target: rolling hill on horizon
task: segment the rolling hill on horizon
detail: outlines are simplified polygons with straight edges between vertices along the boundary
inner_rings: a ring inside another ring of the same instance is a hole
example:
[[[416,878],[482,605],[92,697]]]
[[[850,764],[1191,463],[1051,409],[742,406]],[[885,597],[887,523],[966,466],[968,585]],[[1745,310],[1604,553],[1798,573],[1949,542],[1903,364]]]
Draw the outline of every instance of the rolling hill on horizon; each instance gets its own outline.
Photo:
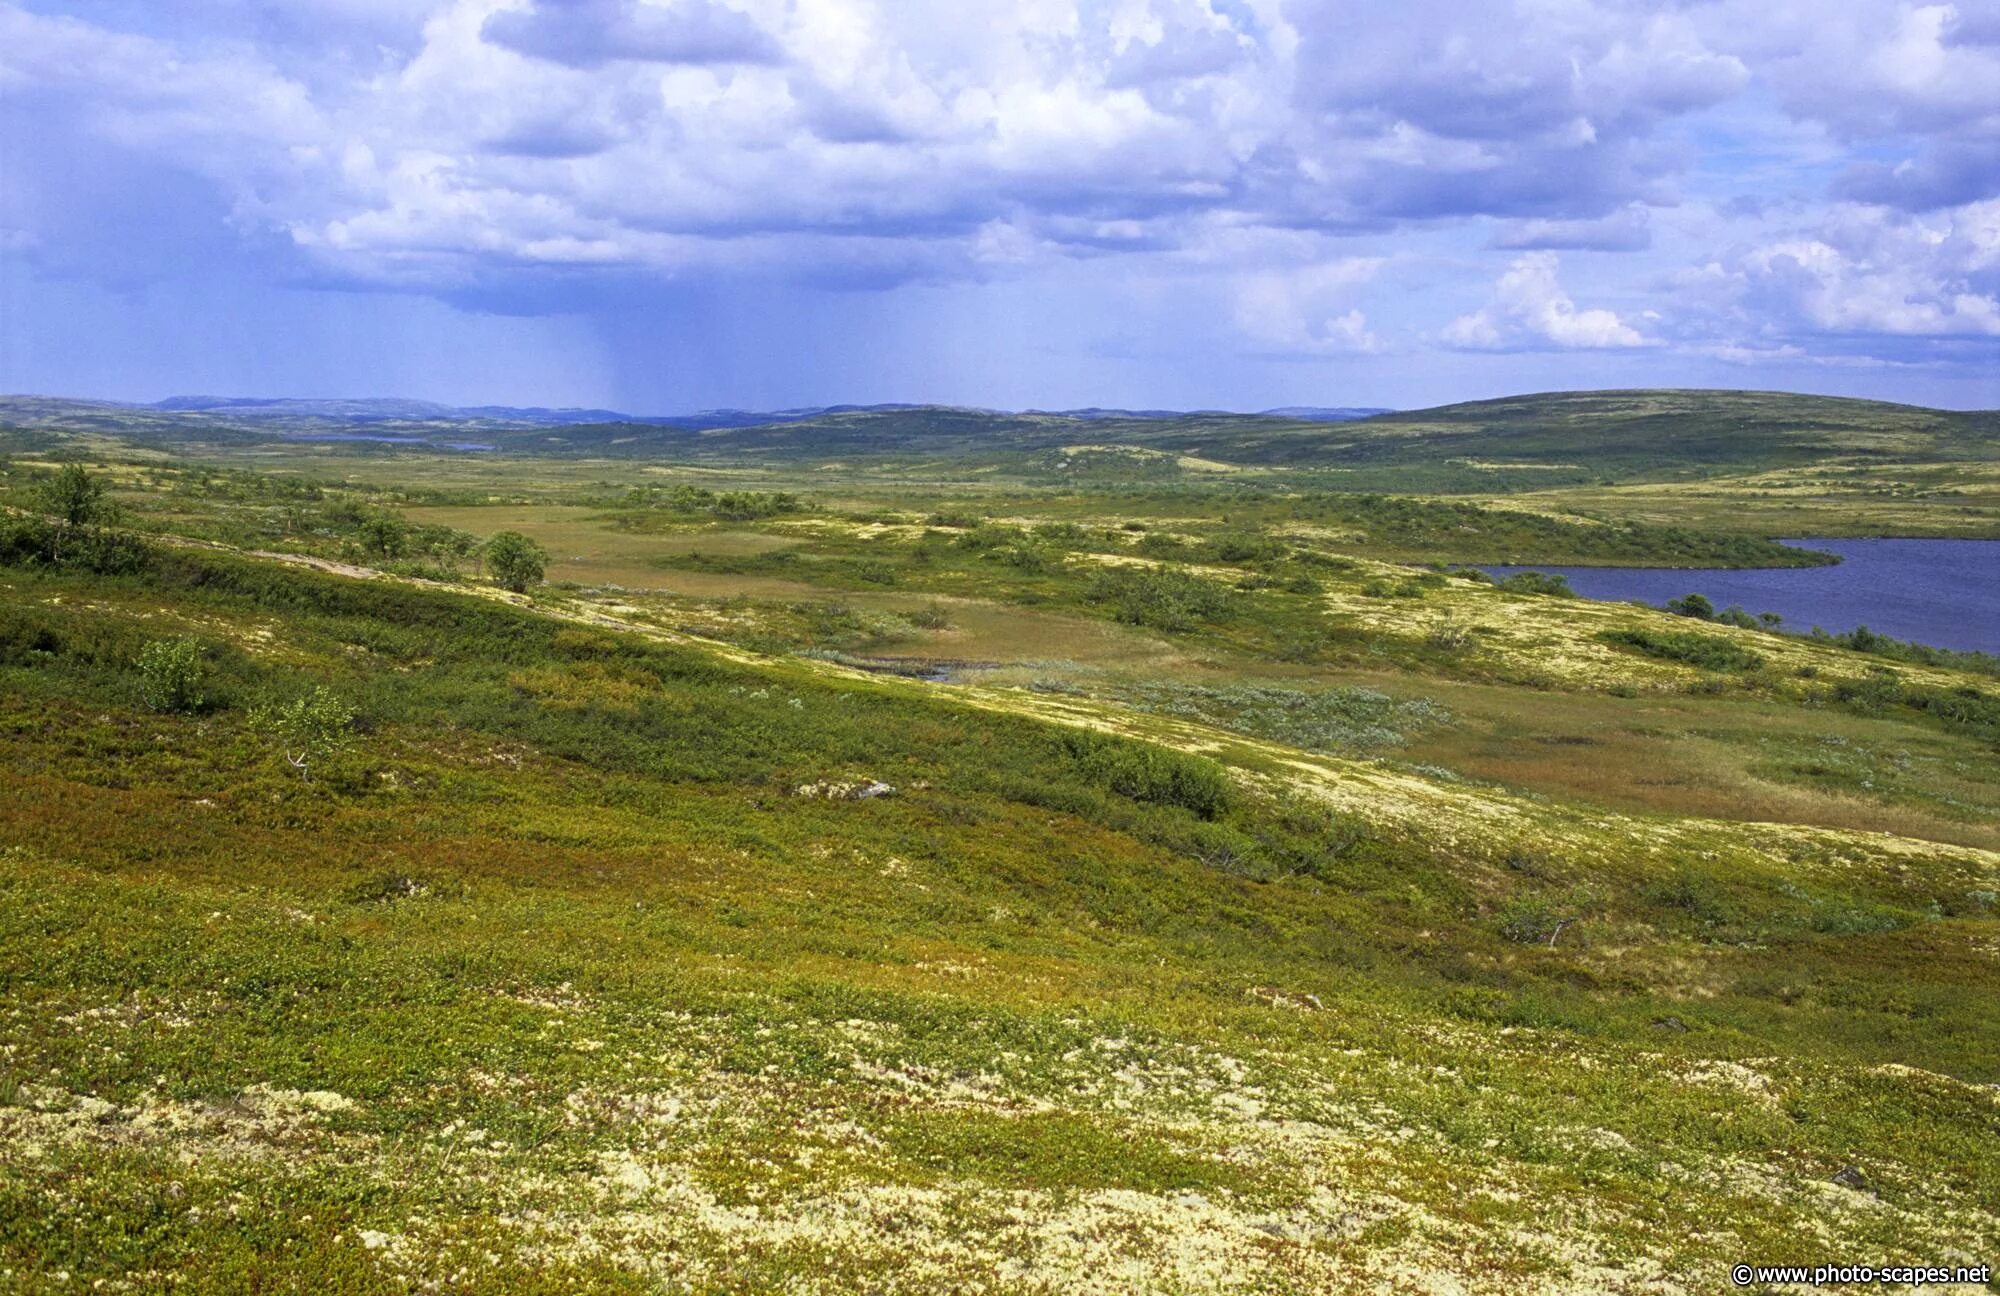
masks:
[[[1027,482],[1118,483],[1206,480],[1254,488],[1494,494],[1755,478],[1768,473],[1824,472],[1858,489],[1976,504],[2000,455],[2000,411],[1955,411],[1841,397],[1701,389],[1641,389],[1533,394],[1336,419],[1366,411],[1328,409],[1315,421],[1304,407],[1260,413],[1087,410],[1011,412],[938,405],[844,405],[774,412],[714,411],[701,415],[568,421],[600,412],[441,406],[395,400],[261,402],[188,396],[148,406],[35,397],[0,397],[0,437],[14,449],[55,448],[64,436],[93,435],[190,451],[306,442],[369,442],[416,451],[492,451],[541,457],[669,460],[773,468],[811,462],[898,473],[919,462],[953,474],[992,473]]]

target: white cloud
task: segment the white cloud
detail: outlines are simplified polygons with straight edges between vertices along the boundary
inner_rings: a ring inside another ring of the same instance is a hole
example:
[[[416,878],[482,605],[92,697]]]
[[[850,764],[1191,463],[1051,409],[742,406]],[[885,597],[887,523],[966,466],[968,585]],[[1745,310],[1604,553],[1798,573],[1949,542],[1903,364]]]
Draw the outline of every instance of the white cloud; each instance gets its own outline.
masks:
[[[1717,270],[1735,305],[1769,328],[1787,328],[1795,333],[1878,334],[1909,336],[2000,336],[2000,199],[1925,218],[1902,217],[1862,208],[1843,209],[1814,229],[1751,247]]]
[[[915,239],[905,263],[930,276],[979,272],[983,234],[996,220],[1031,229],[1062,223],[1118,229],[1117,238],[1050,243],[1081,255],[1162,247],[1203,211],[1281,226],[1362,224],[1482,211],[1526,219],[1576,220],[1666,193],[1673,160],[1641,144],[1658,122],[1733,92],[1743,71],[1681,20],[1592,5],[1471,13],[1433,1],[1361,24],[1319,0],[965,0],[946,9],[862,0],[437,0],[404,42],[369,49],[272,43],[247,20],[235,40],[153,39],[0,3],[0,83],[26,93],[51,92],[125,141],[163,151],[229,188],[256,222],[289,232],[331,272],[364,280],[455,283],[576,257],[675,274],[744,264],[817,266],[832,240]],[[368,31],[413,11],[398,0],[317,0],[366,17]],[[1372,73],[1369,51],[1397,56]]]
[[[1466,349],[1489,350],[1629,348],[1651,345],[1651,341],[1607,309],[1579,309],[1558,281],[1559,259],[1554,252],[1540,251],[1518,257],[1495,284],[1490,300],[1481,309],[1455,319],[1442,332],[1446,345]]]
[[[1357,257],[1271,272],[1240,275],[1235,288],[1235,320],[1238,330],[1264,349],[1290,355],[1325,355],[1371,353],[1382,348],[1361,310],[1345,303],[1355,286],[1373,279],[1384,264],[1383,258]]]
[[[209,183],[246,239],[277,235],[316,279],[539,307],[550,287],[746,277],[850,286],[1026,277],[1109,257],[1131,258],[1134,278],[1183,279],[1258,354],[1328,355],[1404,348],[1425,310],[1379,284],[1380,235],[1459,259],[1490,229],[1492,298],[1428,340],[1459,348],[1617,351],[1670,343],[1696,354],[1779,357],[1817,337],[1906,357],[1912,339],[1985,339],[2000,331],[2000,24],[1989,4],[1816,3],[1758,0],[1662,5],[1616,0],[1416,0],[1372,9],[1328,0],[968,0],[941,7],[888,0],[311,0],[295,6],[162,6],[142,36],[114,27],[123,6],[77,6],[92,22],[0,1],[0,130],[97,136]],[[1654,298],[1580,307],[1559,282],[1557,249],[1632,257]],[[81,237],[0,194],[0,222],[40,258]],[[1706,166],[1707,193],[1750,192],[1776,201],[1696,227],[1682,182]],[[1740,151],[1703,152],[1718,131]],[[1670,258],[1707,268],[1673,278]]]

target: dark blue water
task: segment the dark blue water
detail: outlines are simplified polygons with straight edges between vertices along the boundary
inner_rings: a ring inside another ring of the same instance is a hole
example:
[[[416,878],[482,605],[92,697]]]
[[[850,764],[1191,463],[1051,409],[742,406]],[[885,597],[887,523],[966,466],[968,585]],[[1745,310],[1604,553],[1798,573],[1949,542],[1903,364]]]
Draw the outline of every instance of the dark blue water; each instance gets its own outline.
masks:
[[[1750,612],[1775,611],[1783,616],[1785,630],[1803,633],[1817,626],[1837,634],[1864,624],[1875,632],[1939,647],[2000,653],[2000,540],[1812,539],[1784,542],[1841,555],[1842,563],[1826,567],[1732,570],[1586,567],[1486,567],[1497,577],[1532,569],[1563,574],[1578,594],[1594,599],[1635,601],[1655,605],[1689,593],[1702,593],[1719,609],[1737,603]]]

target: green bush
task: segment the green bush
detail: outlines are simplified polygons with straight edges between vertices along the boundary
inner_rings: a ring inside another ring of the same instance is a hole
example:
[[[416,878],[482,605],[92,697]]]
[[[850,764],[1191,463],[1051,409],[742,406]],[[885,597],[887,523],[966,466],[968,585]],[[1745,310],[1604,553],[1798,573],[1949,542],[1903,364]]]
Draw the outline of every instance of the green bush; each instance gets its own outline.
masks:
[[[1599,636],[1601,641],[1615,645],[1634,648],[1648,656],[1685,663],[1706,669],[1730,671],[1749,671],[1762,666],[1765,660],[1762,656],[1725,637],[1691,632],[1658,631],[1647,628],[1629,628],[1603,631]]]
[[[1574,592],[1569,585],[1567,578],[1561,574],[1536,571],[1525,571],[1511,575],[1498,583],[1499,588],[1508,592],[1559,597],[1574,597]]]
[[[1214,819],[1231,805],[1233,789],[1223,766],[1212,760],[1145,743],[1088,734],[1067,734],[1062,740],[1088,777],[1117,794],[1142,802],[1186,809],[1205,819]]]
[[[354,709],[324,686],[317,686],[286,704],[263,703],[252,710],[249,720],[252,730],[269,736],[278,744],[290,766],[298,771],[303,782],[310,780],[310,771],[346,750],[353,742]]]
[[[1725,919],[1726,911],[1715,883],[1711,878],[1688,872],[1678,872],[1653,882],[1644,892],[1645,901],[1657,907],[1679,911],[1703,923],[1715,924]]]
[[[1714,618],[1718,623],[1731,625],[1747,629],[1764,629],[1773,628],[1771,624],[1751,614],[1741,606],[1733,604],[1715,614]]]
[[[1830,935],[1868,935],[1897,931],[1909,926],[1912,920],[1909,915],[1899,910],[1872,904],[1834,904],[1817,909],[1812,920],[1812,927],[1817,932]]]
[[[0,518],[0,565],[37,565],[66,566],[101,575],[129,575],[145,569],[153,551],[135,535],[96,525],[73,526],[36,517]]]
[[[542,581],[548,556],[542,547],[526,536],[516,531],[501,531],[488,540],[485,551],[486,561],[495,581],[504,588],[517,593],[525,592],[529,587]]]
[[[1716,609],[1709,599],[1698,593],[1690,593],[1682,597],[1670,600],[1664,605],[1666,610],[1675,615],[1702,620],[1716,620]]]
[[[202,691],[203,673],[200,661],[200,645],[192,635],[152,641],[143,648],[138,659],[142,695],[147,705],[157,711],[168,713],[192,712],[201,708],[205,701]]]
[[[1222,620],[1232,611],[1227,591],[1217,583],[1176,568],[1151,569],[1112,569],[1099,574],[1088,592],[1090,602],[1110,605],[1117,621],[1169,631],[1189,631],[1202,622]]]
[[[107,520],[109,506],[105,499],[106,488],[102,480],[92,475],[80,463],[64,463],[56,472],[38,483],[35,493],[36,503],[41,510],[54,516],[60,527],[75,530],[93,526]]]
[[[1550,901],[1537,897],[1516,897],[1505,903],[1495,915],[1497,929],[1504,938],[1517,944],[1546,944],[1556,939],[1560,931],[1574,919]]]

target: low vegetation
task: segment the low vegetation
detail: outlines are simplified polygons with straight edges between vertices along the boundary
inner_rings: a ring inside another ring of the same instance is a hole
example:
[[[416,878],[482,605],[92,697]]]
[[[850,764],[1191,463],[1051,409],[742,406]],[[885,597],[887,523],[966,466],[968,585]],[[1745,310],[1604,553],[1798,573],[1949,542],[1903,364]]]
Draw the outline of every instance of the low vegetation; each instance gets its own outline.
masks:
[[[76,474],[49,457],[0,466],[0,1150],[0,1287],[26,1290],[1170,1292],[1712,1290],[1738,1260],[1822,1257],[1828,1236],[1881,1261],[1985,1260],[2000,1223],[1993,1127],[2000,927],[2000,699],[1979,656],[1579,599],[1540,572],[1501,581],[1447,564],[1657,551],[1763,556],[1741,537],[1441,501],[1214,482],[1213,434],[1165,457],[1081,453],[1073,427],[989,485],[702,465],[684,481],[650,463],[350,450],[215,449],[227,465],[112,450]],[[1272,420],[1245,432],[1244,464],[1371,463]],[[1501,452],[1476,418],[1441,412],[1427,438],[1467,437],[1465,475]],[[1606,454],[1654,476],[1682,471],[1619,432]],[[1541,453],[1522,413],[1500,410],[1518,459]],[[882,423],[841,415],[830,445],[882,435]],[[1088,469],[1089,488],[1023,482]],[[75,447],[58,422],[37,456]],[[735,447],[791,455],[760,432]]]
[[[1606,642],[1635,649],[1650,656],[1666,660],[1682,662],[1708,670],[1745,671],[1757,669],[1765,664],[1765,658],[1734,640],[1716,635],[1693,632],[1665,631],[1647,628],[1628,628],[1603,632],[1602,637]]]

